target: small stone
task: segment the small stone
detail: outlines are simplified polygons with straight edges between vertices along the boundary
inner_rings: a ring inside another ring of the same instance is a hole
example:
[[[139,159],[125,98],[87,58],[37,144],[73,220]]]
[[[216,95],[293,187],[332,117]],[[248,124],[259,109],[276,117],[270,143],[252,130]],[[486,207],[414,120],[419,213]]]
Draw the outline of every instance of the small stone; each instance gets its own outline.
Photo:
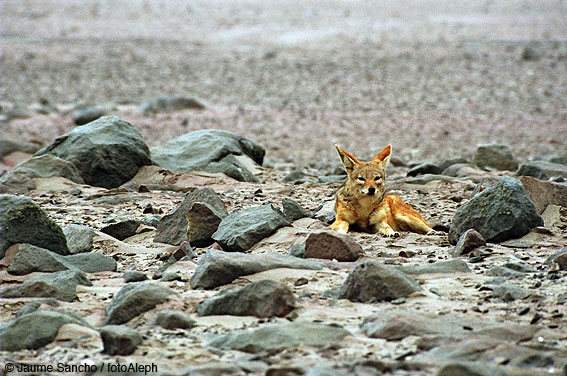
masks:
[[[419,175],[430,174],[436,174],[434,175],[440,174],[444,171],[443,170],[442,168],[434,164],[429,163],[425,163],[414,167],[409,170],[407,174],[408,177],[414,177]]]
[[[292,222],[299,219],[312,216],[311,214],[295,201],[285,197],[282,201],[283,212],[284,216],[288,221]]]
[[[269,280],[260,280],[243,287],[239,287],[224,291],[220,294],[201,303],[197,308],[197,312],[200,316],[217,315],[255,316],[260,318],[276,316],[281,317],[285,316],[295,308],[295,297],[292,291],[284,284],[280,282]]]
[[[120,220],[119,222],[108,225],[100,229],[100,231],[113,237],[119,240],[123,240],[136,234],[136,231],[142,222],[136,219],[129,219]]]
[[[100,333],[104,346],[103,354],[104,353],[111,355],[129,355],[133,353],[139,344],[141,344],[143,340],[141,335],[135,330],[125,326],[119,325],[107,325],[100,328]]]
[[[462,234],[459,239],[455,248],[451,252],[452,257],[458,257],[469,253],[477,248],[485,246],[486,242],[480,233],[473,229],[469,229]]]
[[[504,170],[515,171],[518,167],[518,162],[514,157],[509,146],[501,144],[486,144],[478,146],[474,158],[474,163],[481,168],[492,168],[498,170]]]
[[[196,321],[192,319],[189,315],[179,311],[173,311],[167,310],[158,312],[154,317],[151,323],[153,325],[159,326],[165,329],[171,330],[176,329],[190,329],[196,326]]]
[[[66,238],[70,253],[74,254],[86,252],[90,252],[93,249],[94,231],[92,228],[86,226],[74,224],[71,224],[63,228],[64,233]]]
[[[305,176],[305,175],[302,171],[298,170],[293,170],[285,176],[281,181],[281,183],[287,183],[301,181]]]
[[[358,264],[349,274],[346,280],[340,289],[339,298],[346,299],[357,302],[382,301],[391,301],[401,297],[406,297],[413,293],[422,289],[414,280],[404,273],[371,260],[367,260]]]
[[[316,258],[350,262],[351,261],[355,261],[363,254],[363,250],[361,246],[353,240],[350,236],[330,231],[320,231],[309,235],[305,243],[304,258]]]
[[[148,276],[143,272],[139,271],[125,271],[123,275],[123,279],[124,279],[126,283],[135,282],[139,282],[143,281],[148,280]]]
[[[289,248],[288,253],[291,257],[292,256],[300,258],[304,258],[305,247],[305,243],[295,243]]]
[[[79,109],[74,113],[73,117],[73,121],[78,125],[83,125],[91,122],[105,115],[105,111],[99,107],[93,106],[87,106]]]

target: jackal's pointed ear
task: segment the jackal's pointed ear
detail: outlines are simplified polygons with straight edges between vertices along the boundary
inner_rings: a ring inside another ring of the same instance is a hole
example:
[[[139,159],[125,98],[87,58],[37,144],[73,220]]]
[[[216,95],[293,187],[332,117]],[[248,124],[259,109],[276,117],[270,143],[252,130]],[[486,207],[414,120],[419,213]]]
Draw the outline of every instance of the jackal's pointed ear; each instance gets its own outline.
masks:
[[[391,149],[392,149],[391,145],[387,145],[373,160],[373,161],[378,162],[383,162],[385,166],[387,166],[389,162],[391,154]]]
[[[339,146],[340,145],[335,144],[335,147],[343,165],[344,165],[345,169],[348,174],[352,171],[354,167],[360,163],[354,156],[347,152]]]

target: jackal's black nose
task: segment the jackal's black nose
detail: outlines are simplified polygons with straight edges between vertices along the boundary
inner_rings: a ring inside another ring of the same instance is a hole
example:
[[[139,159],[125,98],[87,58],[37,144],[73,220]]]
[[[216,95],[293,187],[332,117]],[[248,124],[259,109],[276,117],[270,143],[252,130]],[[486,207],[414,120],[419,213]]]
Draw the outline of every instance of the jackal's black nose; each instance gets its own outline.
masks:
[[[376,191],[374,187],[370,187],[368,188],[368,192],[367,194],[371,196],[375,194],[375,190]]]

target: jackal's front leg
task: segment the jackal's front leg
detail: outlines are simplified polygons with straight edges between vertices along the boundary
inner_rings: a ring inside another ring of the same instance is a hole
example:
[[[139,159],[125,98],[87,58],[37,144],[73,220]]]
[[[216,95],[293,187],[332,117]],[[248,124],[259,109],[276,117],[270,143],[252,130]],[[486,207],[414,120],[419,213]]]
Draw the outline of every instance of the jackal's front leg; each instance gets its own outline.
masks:
[[[388,217],[386,211],[382,207],[371,214],[369,223],[372,227],[373,233],[379,233],[384,236],[391,237],[398,237],[399,233],[394,230],[389,224],[387,219]]]
[[[348,231],[349,227],[349,223],[348,221],[337,218],[334,223],[330,226],[332,230],[337,231],[337,232],[346,234]]]

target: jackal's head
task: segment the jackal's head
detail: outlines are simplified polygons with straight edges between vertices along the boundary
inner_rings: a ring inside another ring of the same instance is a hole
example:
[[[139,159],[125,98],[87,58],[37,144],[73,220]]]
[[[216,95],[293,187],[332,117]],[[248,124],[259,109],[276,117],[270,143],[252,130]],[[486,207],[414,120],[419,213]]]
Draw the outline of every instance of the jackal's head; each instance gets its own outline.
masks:
[[[381,197],[385,194],[385,174],[391,153],[391,145],[386,146],[373,160],[367,162],[361,161],[337,145],[335,145],[336,149],[348,176],[347,186],[351,191],[356,190],[365,195]]]

